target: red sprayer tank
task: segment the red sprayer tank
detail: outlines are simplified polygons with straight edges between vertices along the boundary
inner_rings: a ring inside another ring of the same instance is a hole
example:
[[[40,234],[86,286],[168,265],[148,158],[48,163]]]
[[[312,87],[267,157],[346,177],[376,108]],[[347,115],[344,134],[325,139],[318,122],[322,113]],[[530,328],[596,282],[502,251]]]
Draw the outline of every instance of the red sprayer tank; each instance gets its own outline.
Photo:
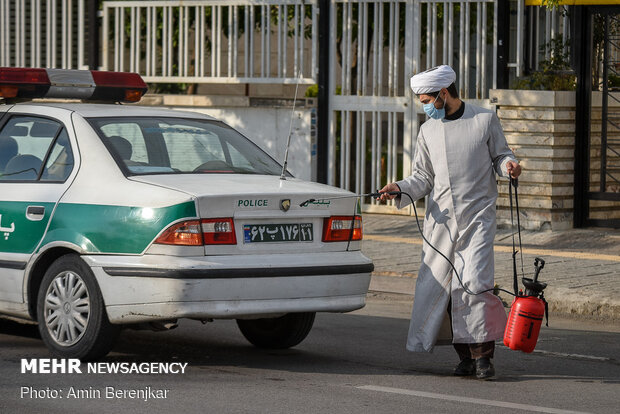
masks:
[[[504,337],[504,344],[511,349],[518,350],[528,353],[532,352],[535,347],[544,315],[545,309],[544,302],[539,298],[522,296],[515,298],[510,311]]]
[[[504,344],[511,349],[530,353],[534,350],[538,337],[543,318],[546,311],[546,302],[543,295],[543,291],[546,286],[545,283],[537,282],[538,275],[540,271],[544,266],[544,261],[536,257],[535,262],[536,270],[534,279],[523,278],[523,283],[526,288],[526,294],[517,296],[512,304],[507,323],[504,336]]]

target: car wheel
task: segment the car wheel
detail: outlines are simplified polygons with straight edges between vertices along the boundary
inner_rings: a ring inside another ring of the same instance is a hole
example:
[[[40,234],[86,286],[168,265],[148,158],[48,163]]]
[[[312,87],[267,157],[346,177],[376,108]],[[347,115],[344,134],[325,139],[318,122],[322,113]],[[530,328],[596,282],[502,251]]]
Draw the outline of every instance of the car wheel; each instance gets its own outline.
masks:
[[[108,319],[102,296],[91,269],[78,255],[72,254],[63,256],[55,261],[48,269],[45,274],[38,293],[37,306],[37,312],[39,331],[44,342],[53,354],[65,358],[78,358],[84,361],[96,359],[107,354],[114,344],[120,330],[120,326],[111,324]]]
[[[308,313],[290,313],[278,318],[269,318],[246,320],[237,320],[238,325],[245,338],[256,347],[270,349],[283,349],[295,346],[302,342],[306,337],[312,328],[315,317],[315,312]]]

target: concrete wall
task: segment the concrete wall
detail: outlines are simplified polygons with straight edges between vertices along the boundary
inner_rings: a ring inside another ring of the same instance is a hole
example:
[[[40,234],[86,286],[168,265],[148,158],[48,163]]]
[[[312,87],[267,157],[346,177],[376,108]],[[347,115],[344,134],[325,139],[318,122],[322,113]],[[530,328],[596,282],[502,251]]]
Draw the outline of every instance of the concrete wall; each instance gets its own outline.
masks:
[[[173,109],[203,113],[214,117],[233,127],[250,139],[279,162],[283,163],[287,140],[291,123],[291,115],[293,117],[291,141],[288,162],[288,169],[295,177],[307,180],[316,180],[316,114],[315,101],[311,99],[297,99],[293,116],[292,100],[272,99],[256,99],[244,97],[185,95],[159,95],[151,94],[144,97],[138,105],[165,107]]]
[[[497,113],[503,127],[508,143],[520,161],[523,168],[523,174],[519,181],[519,201],[521,213],[521,223],[525,228],[534,230],[543,229],[557,230],[571,228],[573,224],[574,177],[575,121],[575,92],[557,91],[490,90],[491,101],[497,105]],[[592,101],[592,108],[590,164],[591,168],[590,183],[590,191],[597,191],[600,182],[601,132],[601,108],[602,96],[600,92],[593,92]],[[620,203],[614,202],[590,201],[590,218],[620,218]],[[498,200],[498,224],[510,224],[510,218],[507,180],[501,180],[499,187],[500,196]],[[620,103],[610,99],[609,116],[620,116]],[[608,139],[620,139],[620,130],[610,127],[608,133]],[[608,164],[620,164],[620,156],[609,160]],[[610,182],[607,191],[614,191]]]

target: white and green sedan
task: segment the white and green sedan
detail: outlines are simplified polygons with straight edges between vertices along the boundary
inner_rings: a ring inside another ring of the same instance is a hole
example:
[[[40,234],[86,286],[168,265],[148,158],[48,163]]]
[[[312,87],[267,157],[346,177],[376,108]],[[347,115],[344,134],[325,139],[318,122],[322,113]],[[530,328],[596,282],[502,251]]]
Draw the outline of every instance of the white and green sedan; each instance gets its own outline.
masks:
[[[42,339],[53,354],[65,358],[95,359],[109,353],[122,326],[172,326],[180,317],[201,320],[236,319],[243,335],[257,347],[286,348],[299,344],[310,332],[316,312],[348,312],[364,306],[373,265],[361,252],[362,227],[355,196],[341,189],[281,176],[282,166],[241,134],[220,121],[201,114],[115,104],[16,102],[33,91],[26,76],[12,71],[5,77],[0,67],[0,91],[5,91],[5,103],[0,105],[0,314],[37,321]],[[96,71],[48,71],[35,77],[44,96],[71,97],[65,78],[91,76],[91,90],[98,91]]]

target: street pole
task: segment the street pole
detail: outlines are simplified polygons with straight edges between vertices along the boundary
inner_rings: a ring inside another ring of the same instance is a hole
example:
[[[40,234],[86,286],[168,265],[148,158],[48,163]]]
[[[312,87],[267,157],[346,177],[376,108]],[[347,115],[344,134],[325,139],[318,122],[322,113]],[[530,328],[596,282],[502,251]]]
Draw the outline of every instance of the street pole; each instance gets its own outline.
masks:
[[[573,42],[577,76],[575,127],[574,193],[573,218],[573,228],[586,227],[589,214],[589,202],[588,198],[589,184],[590,124],[591,120],[590,116],[591,104],[592,78],[591,53],[592,49],[591,24],[591,15],[587,6],[574,6],[575,20],[575,29]]]
[[[510,1],[498,1],[497,4],[497,82],[497,89],[507,89],[509,86],[509,74],[508,70],[509,52],[510,22]]]

